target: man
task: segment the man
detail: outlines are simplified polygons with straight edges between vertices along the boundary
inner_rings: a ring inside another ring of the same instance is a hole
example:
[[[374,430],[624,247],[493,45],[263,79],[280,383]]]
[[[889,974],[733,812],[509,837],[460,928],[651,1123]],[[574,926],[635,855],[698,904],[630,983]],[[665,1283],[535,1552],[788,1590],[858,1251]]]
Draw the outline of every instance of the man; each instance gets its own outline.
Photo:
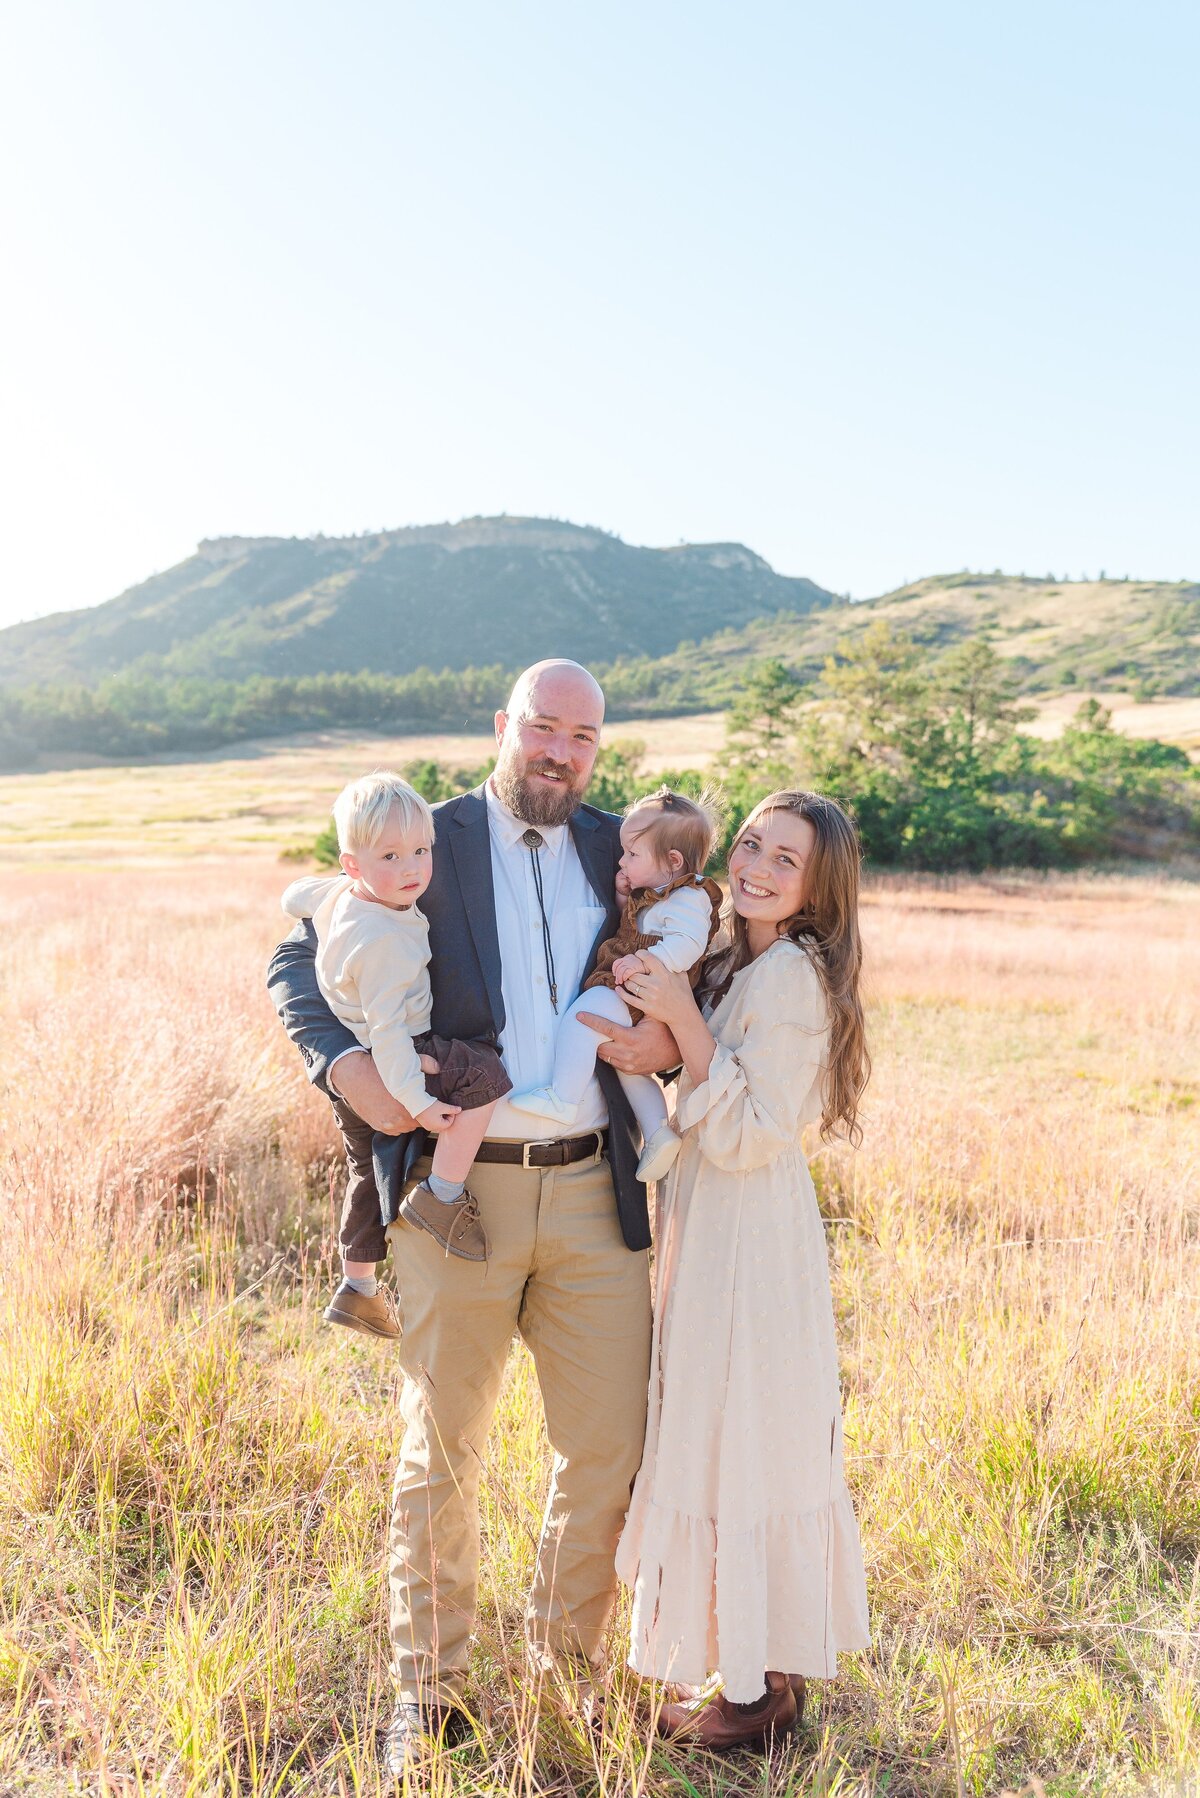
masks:
[[[390,1630],[397,1701],[384,1752],[384,1770],[397,1776],[433,1734],[462,1734],[461,1700],[476,1609],[479,1470],[513,1332],[520,1332],[535,1362],[556,1464],[525,1623],[534,1660],[597,1661],[615,1590],[613,1555],[643,1447],[649,1355],[648,1218],[632,1118],[614,1069],[647,1073],[678,1064],[673,1041],[663,1026],[647,1019],[629,1031],[610,1025],[603,1055],[568,1133],[528,1141],[529,1120],[500,1100],[469,1180],[491,1245],[486,1267],[447,1255],[432,1237],[403,1220],[388,1222],[400,1284],[405,1435],[394,1487],[389,1542]],[[599,745],[604,697],[590,673],[558,659],[526,670],[496,721],[498,762],[485,786],[436,807],[435,869],[421,906],[429,921],[434,1032],[449,1038],[494,1040],[517,1091],[548,1083],[553,1065],[555,1024],[580,990],[600,942],[616,928],[615,876],[621,851],[617,818],[582,804]],[[385,1089],[369,1054],[333,1019],[316,986],[311,928],[302,924],[276,952],[268,978],[272,996],[313,1080],[367,1131],[412,1132],[414,1122]],[[414,1179],[429,1169],[418,1138],[406,1157]]]

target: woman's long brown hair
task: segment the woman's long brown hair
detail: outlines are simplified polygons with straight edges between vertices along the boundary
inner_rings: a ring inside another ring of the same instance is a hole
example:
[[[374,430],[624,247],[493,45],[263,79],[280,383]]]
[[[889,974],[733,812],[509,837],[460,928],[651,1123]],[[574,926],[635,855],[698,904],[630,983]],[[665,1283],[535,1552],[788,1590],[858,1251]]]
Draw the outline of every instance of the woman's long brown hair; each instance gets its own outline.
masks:
[[[810,821],[817,837],[806,867],[806,900],[801,910],[779,926],[781,935],[807,948],[826,997],[831,1031],[828,1061],[822,1084],[821,1137],[827,1141],[840,1127],[855,1147],[862,1140],[856,1112],[871,1071],[860,992],[862,949],[858,912],[861,849],[855,824],[834,800],[814,792],[779,791],[760,801],[743,824],[730,852],[752,826],[770,812],[785,810]],[[723,916],[727,941],[709,954],[699,986],[699,996],[721,999],[735,974],[752,961],[746,921],[734,910],[731,897]]]

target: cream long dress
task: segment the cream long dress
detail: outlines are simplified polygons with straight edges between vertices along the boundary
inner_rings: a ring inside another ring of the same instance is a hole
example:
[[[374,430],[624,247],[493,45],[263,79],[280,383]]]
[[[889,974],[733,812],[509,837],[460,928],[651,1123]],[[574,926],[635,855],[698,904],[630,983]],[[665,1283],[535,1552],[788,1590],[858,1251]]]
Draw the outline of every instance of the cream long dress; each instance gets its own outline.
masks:
[[[836,1673],[837,1653],[869,1645],[865,1581],[857,1525],[845,1480],[835,1332],[824,1231],[801,1141],[802,1128],[820,1117],[820,1077],[828,1045],[827,1004],[807,951],[781,939],[739,973],[709,1021],[717,1044],[707,1080],[698,1087],[681,1075],[676,1119],[684,1144],[667,1184],[657,1247],[657,1283],[646,1448],[617,1555],[617,1571],[633,1595],[630,1665],[645,1676],[697,1684],[719,1668],[729,1700],[749,1703],[762,1695],[766,1670],[823,1677]]]

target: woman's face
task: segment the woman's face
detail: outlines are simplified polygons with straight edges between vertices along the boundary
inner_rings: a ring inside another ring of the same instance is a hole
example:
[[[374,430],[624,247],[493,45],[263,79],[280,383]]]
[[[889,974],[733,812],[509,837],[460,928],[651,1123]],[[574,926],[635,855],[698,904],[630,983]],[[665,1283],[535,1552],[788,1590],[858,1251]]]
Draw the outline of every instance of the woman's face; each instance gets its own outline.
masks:
[[[742,832],[731,853],[729,863],[730,890],[734,910],[749,923],[780,924],[799,913],[806,899],[808,863],[816,843],[816,831],[810,820],[788,810],[776,809],[752,819]]]

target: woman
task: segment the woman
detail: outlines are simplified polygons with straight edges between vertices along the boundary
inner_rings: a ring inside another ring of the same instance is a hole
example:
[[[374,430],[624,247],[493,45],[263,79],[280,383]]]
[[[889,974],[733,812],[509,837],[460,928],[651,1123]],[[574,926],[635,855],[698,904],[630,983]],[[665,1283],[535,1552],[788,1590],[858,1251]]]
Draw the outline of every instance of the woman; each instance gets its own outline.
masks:
[[[683,1061],[676,1120],[685,1142],[666,1189],[657,1252],[657,1292],[646,1450],[618,1551],[617,1570],[634,1595],[630,1665],[645,1676],[699,1686],[718,1668],[721,1692],[661,1707],[658,1730],[717,1748],[757,1741],[795,1724],[807,1676],[833,1676],[838,1652],[869,1645],[865,1584],[856,1521],[845,1484],[834,1322],[823,1229],[800,1139],[805,1124],[819,1120],[823,1138],[839,1127],[857,1142],[856,1108],[869,1072],[859,991],[858,842],[853,823],[835,803],[816,794],[780,791],[756,806],[730,852],[730,943],[710,956],[697,999],[685,977],[648,965],[626,985],[639,1009],[671,1026]]]

